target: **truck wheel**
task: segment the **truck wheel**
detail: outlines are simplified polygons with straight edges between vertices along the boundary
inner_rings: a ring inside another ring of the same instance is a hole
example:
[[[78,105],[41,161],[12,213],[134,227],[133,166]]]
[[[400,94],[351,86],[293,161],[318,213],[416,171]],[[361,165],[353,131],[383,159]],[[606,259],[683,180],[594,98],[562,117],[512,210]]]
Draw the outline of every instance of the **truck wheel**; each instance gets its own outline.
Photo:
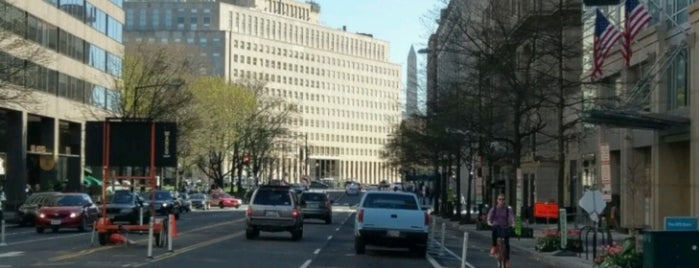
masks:
[[[415,246],[410,249],[412,254],[416,257],[420,258],[424,258],[426,255],[427,251],[427,247],[425,246]]]
[[[103,233],[98,233],[98,238],[99,244],[103,246],[107,244],[109,235],[110,234],[105,232]]]
[[[301,240],[301,239],[303,235],[303,229],[300,228],[292,231],[291,230],[292,239],[293,241],[297,241]]]
[[[331,224],[332,222],[332,216],[327,216],[325,219],[325,224]]]
[[[354,245],[356,254],[358,255],[365,254],[365,243],[361,237],[357,236],[355,236]]]
[[[257,229],[251,228],[247,228],[246,231],[246,239],[254,239],[258,237],[259,235],[259,230]]]

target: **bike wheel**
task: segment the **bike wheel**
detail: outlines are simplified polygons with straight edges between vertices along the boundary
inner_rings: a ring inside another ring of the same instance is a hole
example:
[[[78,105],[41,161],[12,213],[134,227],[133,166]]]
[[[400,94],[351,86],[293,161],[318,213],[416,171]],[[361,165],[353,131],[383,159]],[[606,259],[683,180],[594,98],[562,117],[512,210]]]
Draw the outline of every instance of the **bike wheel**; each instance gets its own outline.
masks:
[[[497,253],[498,267],[503,268],[505,268],[505,252],[506,248],[503,240],[501,239],[498,240],[497,250],[498,254]]]

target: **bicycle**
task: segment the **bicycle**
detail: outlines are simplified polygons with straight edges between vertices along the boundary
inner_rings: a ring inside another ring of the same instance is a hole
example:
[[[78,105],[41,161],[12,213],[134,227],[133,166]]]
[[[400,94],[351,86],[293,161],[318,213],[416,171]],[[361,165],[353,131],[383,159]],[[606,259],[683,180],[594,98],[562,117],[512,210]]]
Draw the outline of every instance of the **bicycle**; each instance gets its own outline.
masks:
[[[494,255],[497,261],[498,267],[499,268],[506,268],[506,263],[505,252],[506,248],[505,241],[505,235],[508,235],[509,228],[498,227],[494,227],[492,228],[496,228],[496,237],[497,235],[495,253]]]

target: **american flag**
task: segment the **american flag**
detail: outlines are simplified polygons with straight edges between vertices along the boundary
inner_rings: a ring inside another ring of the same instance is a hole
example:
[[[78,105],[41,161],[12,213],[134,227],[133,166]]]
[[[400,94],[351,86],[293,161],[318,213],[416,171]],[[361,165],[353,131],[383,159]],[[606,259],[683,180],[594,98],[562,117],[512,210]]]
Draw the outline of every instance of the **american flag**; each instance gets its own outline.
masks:
[[[651,21],[652,17],[649,13],[645,5],[644,5],[637,0],[626,0],[625,5],[626,18],[625,23],[625,30],[622,43],[621,53],[625,61],[628,67],[632,54],[631,43],[639,32]]]
[[[614,45],[622,36],[621,32],[614,27],[598,8],[596,11],[596,16],[594,33],[593,56],[593,68],[591,76],[592,80],[595,80],[598,76],[602,75],[602,67],[605,59],[608,53]]]

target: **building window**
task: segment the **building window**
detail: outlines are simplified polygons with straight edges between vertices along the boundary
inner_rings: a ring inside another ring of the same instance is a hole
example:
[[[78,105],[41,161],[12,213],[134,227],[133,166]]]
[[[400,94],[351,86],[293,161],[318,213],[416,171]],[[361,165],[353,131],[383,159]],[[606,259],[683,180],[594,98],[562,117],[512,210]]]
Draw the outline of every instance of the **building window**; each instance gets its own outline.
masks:
[[[145,28],[146,26],[146,19],[147,19],[146,15],[146,11],[145,9],[141,9],[139,13],[139,27],[141,28]]]
[[[168,28],[172,27],[172,10],[168,9],[165,10],[165,14],[164,23],[166,28]]]
[[[689,97],[687,73],[687,49],[682,49],[673,59],[670,66],[667,70],[667,81],[668,103],[668,110],[673,110],[682,107],[688,106],[689,102]]]
[[[152,11],[152,27],[154,28],[158,28],[159,26],[159,21],[160,23],[159,16],[159,10],[155,9],[153,10]]]

